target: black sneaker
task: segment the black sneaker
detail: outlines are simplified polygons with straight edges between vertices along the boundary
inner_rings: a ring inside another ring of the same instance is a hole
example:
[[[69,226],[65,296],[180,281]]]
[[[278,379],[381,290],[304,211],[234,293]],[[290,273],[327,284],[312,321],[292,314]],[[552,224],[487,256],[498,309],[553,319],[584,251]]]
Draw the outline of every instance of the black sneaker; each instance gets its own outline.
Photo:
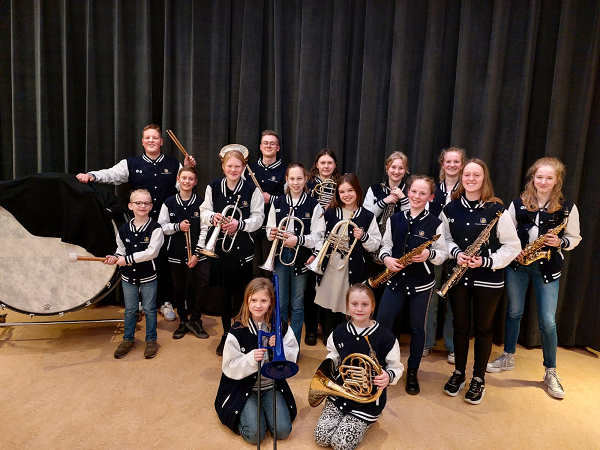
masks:
[[[186,326],[186,322],[180,322],[180,323],[176,331],[172,334],[173,339],[179,339],[183,338],[186,333],[187,333],[188,329]]]
[[[420,392],[420,388],[417,375],[418,369],[408,368],[407,371],[406,387],[405,388],[406,392],[410,395],[416,395]]]
[[[186,323],[186,325],[187,329],[193,332],[198,338],[202,339],[206,339],[209,337],[208,333],[204,330],[202,324],[202,320],[191,320]]]
[[[119,345],[115,351],[114,353],[114,357],[118,359],[122,359],[128,353],[132,350],[134,346],[134,342],[125,340],[123,340]]]
[[[222,336],[220,343],[217,348],[216,350],[216,354],[219,356],[222,356],[226,339],[226,336]]]
[[[309,346],[315,346],[317,342],[317,333],[313,332],[306,332],[305,339],[305,344]]]
[[[450,396],[454,397],[458,396],[459,392],[465,387],[466,382],[464,374],[457,370],[455,370],[444,387],[444,393]]]
[[[474,377],[471,381],[469,389],[466,393],[464,398],[465,402],[472,404],[480,404],[485,394],[485,385],[483,380],[478,377]]]

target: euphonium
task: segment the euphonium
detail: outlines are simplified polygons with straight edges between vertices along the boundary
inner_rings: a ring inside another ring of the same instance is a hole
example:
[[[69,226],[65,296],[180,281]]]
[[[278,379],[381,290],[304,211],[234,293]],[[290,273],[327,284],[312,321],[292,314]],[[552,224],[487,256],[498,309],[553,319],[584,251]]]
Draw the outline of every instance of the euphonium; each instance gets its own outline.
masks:
[[[338,268],[332,264],[332,259],[329,260],[329,265],[336,270],[342,270],[348,262],[351,253],[358,239],[355,239],[352,246],[348,247],[349,237],[347,233],[349,225],[356,227],[358,226],[351,220],[356,212],[353,212],[349,220],[344,220],[336,223],[329,235],[327,237],[322,247],[318,253],[315,259],[311,264],[307,264],[308,268],[319,275],[323,275],[322,264],[330,246],[333,246],[331,252],[332,257],[337,252],[342,253],[342,262]],[[339,234],[339,229],[344,226],[343,232]]]
[[[291,206],[290,209],[289,214],[278,223],[277,232],[267,259],[263,265],[258,267],[264,270],[273,272],[274,268],[274,262],[277,251],[277,247],[281,241],[281,248],[279,251],[279,259],[281,263],[286,266],[293,266],[296,260],[300,246],[296,244],[293,260],[288,263],[283,261],[282,256],[285,240],[287,239],[286,230],[291,220],[300,223],[300,235],[302,235],[304,230],[304,225],[301,219],[292,216],[293,209]]]
[[[415,248],[398,259],[397,258],[397,262],[405,267],[413,263],[412,257],[420,254],[427,248],[432,244],[439,239],[441,235],[438,234],[428,241]],[[399,272],[392,271],[386,268],[387,269],[378,275],[379,276],[368,278],[368,284],[373,288],[377,288],[381,284],[386,282]]]
[[[540,236],[533,242],[527,245],[523,250],[523,256],[515,259],[520,265],[529,265],[538,260],[545,258],[549,260],[551,256],[551,249],[544,251],[540,251],[545,245],[545,235],[548,234],[558,235],[566,226],[568,221],[568,211],[563,221],[556,227],[545,234]]]
[[[337,183],[332,179],[328,178],[320,183],[316,184],[313,190],[311,196],[316,197],[321,206],[325,209],[331,202],[335,194]]]
[[[503,213],[503,212],[498,211],[495,218],[491,221],[472,244],[468,246],[464,253],[468,256],[478,256],[483,245],[488,242],[492,229]],[[450,276],[437,292],[438,295],[445,298],[448,290],[458,283],[468,268],[468,264],[461,265],[457,264],[454,268]]]
[[[276,380],[289,378],[293,376],[298,372],[299,368],[297,364],[291,361],[286,361],[283,346],[283,341],[280,311],[280,306],[278,282],[278,275],[274,272],[272,280],[276,299],[274,308],[275,312],[274,322],[272,327],[273,333],[265,332],[261,330],[258,331],[258,339],[261,343],[263,335],[268,338],[275,334],[275,346],[273,349],[273,356],[272,360],[262,365],[261,371],[262,375],[268,378]]]
[[[359,353],[353,353],[345,357],[338,370],[339,376],[335,375],[334,362],[330,359],[324,360],[317,369],[310,384],[308,398],[311,408],[317,406],[328,396],[339,396],[361,403],[369,403],[378,399],[384,391],[375,386],[373,379],[382,373],[383,369],[378,362],[367,336],[364,336],[370,348],[370,356]]]
[[[219,258],[215,251],[216,242],[218,238],[223,224],[231,221],[236,213],[239,214],[240,220],[242,217],[242,212],[237,206],[241,195],[238,195],[235,205],[227,205],[221,213],[223,217],[213,232],[210,239],[205,248],[199,249],[200,253],[213,258]],[[230,244],[226,248],[225,243],[229,233],[225,233],[222,243],[222,249],[225,253],[229,253],[232,250],[235,239],[237,235],[237,231],[230,237],[231,241]],[[231,216],[227,216],[230,210],[233,210]]]

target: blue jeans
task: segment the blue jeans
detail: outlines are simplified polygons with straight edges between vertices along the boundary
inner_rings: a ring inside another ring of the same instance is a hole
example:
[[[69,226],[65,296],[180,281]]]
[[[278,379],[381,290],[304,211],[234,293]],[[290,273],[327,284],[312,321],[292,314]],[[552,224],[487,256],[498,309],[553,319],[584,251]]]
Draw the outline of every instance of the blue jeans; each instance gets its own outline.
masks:
[[[544,362],[546,368],[556,368],[557,342],[557,337],[555,317],[557,307],[559,288],[559,280],[548,283],[544,283],[538,260],[527,266],[520,266],[516,271],[507,266],[506,271],[506,285],[508,297],[508,307],[505,328],[505,340],[504,351],[515,354],[520,327],[520,323],[524,310],[525,299],[530,278],[531,278],[537,299],[538,319],[540,329]]]
[[[139,295],[141,292],[142,301],[142,306],[146,319],[146,341],[157,341],[157,317],[156,308],[157,286],[157,280],[154,281],[142,284],[138,286],[124,281],[121,283],[123,288],[125,308],[124,321],[124,340],[133,342],[137,318]]]
[[[291,303],[291,318],[290,325],[298,343],[302,342],[301,341],[302,328],[304,320],[304,293],[308,277],[308,272],[301,275],[294,276],[294,266],[284,266],[277,258],[274,270],[278,275],[279,279],[280,311],[281,318],[287,322],[289,307]],[[292,250],[288,248],[284,248],[282,257],[283,261],[288,262],[293,259],[293,254]]]
[[[432,348],[436,346],[437,316],[439,302],[441,298],[434,292],[430,301],[427,314],[426,333],[426,338],[425,347]],[[446,300],[447,305],[443,331],[444,347],[450,352],[454,352],[453,333],[454,329],[452,324],[453,316],[451,305],[449,299]],[[443,275],[443,265],[435,266],[436,283],[436,287],[441,286]]]
[[[238,429],[243,438],[248,442],[252,444],[257,444],[257,410],[258,401],[257,392],[252,392],[249,396],[241,412],[238,424]],[[292,429],[291,421],[287,405],[280,390],[276,389],[277,439],[284,439],[288,437]],[[273,389],[261,390],[261,403],[260,442],[264,439],[267,427],[273,434]]]
[[[425,323],[428,306],[432,293],[432,289],[412,295],[406,295],[404,283],[400,283],[394,292],[387,286],[381,300],[377,316],[377,322],[391,330],[395,319],[407,299],[410,301],[409,308],[409,315],[411,331],[410,351],[410,355],[408,359],[408,368],[415,369],[419,368],[425,342]]]

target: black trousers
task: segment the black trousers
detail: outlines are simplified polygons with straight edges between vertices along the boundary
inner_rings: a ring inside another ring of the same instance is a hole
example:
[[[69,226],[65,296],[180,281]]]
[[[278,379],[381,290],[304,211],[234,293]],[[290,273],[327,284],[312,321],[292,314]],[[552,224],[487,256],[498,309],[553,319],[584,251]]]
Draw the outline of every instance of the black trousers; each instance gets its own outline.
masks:
[[[264,270],[259,267],[265,263],[267,259],[273,243],[267,239],[266,232],[262,227],[256,231],[252,233],[255,245],[254,249],[253,270],[253,278],[264,277],[270,280],[272,279],[272,272]]]
[[[474,347],[474,362],[473,377],[478,377],[484,380],[486,367],[491,353],[492,341],[492,322],[502,294],[503,289],[471,287],[456,285],[448,292],[454,317],[453,323],[454,331],[455,368],[464,374],[466,370],[470,334],[471,316],[472,309],[475,342]]]
[[[194,268],[188,268],[186,264],[182,264],[170,263],[171,278],[173,282],[173,295],[178,314],[182,323],[188,321],[188,313],[192,313],[191,320],[196,321],[200,320],[202,315],[206,309],[206,301],[207,289],[209,285],[210,269],[210,260],[199,261]],[[189,298],[188,294],[190,285],[193,291],[193,297]],[[189,303],[186,306],[186,297]],[[191,304],[193,299],[193,305]]]
[[[304,294],[304,314],[305,332],[317,333],[318,329],[318,319],[320,306],[314,302],[316,294],[316,275],[313,271],[309,271]]]

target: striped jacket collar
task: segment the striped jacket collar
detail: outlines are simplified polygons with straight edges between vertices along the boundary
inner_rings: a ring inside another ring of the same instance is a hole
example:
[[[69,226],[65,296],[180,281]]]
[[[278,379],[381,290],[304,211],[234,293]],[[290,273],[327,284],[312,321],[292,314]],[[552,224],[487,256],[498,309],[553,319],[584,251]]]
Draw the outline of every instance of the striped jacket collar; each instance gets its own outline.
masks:
[[[280,158],[278,159],[273,163],[269,165],[265,165],[261,157],[258,161],[258,165],[266,169],[273,169],[278,167],[282,165],[283,163],[282,159]]]
[[[237,194],[242,188],[244,184],[245,181],[241,176],[236,186],[233,191],[233,194]],[[224,177],[221,181],[221,191],[224,197],[225,195],[226,197],[227,189],[227,179],[228,178]]]
[[[150,157],[149,158],[145,152],[143,156],[142,154],[142,159],[149,163],[156,163],[161,162],[164,158],[164,154],[161,152],[159,156],[155,159],[157,160],[152,160]]]
[[[461,198],[460,200],[463,207],[471,209],[471,205],[470,203],[466,198],[465,196],[461,196]],[[484,208],[485,204],[486,203],[480,200],[476,206],[475,204],[475,208]]]
[[[308,197],[306,193],[307,192],[303,192],[295,207],[299,207],[300,206],[306,202]],[[291,207],[293,207],[293,200],[291,196],[291,194],[286,194],[286,203]]]
[[[335,211],[336,218],[339,220],[343,220],[343,214],[342,209],[341,207],[337,207]],[[363,210],[363,207],[359,207],[355,212],[354,216],[352,218],[354,219],[359,217]]]
[[[365,336],[373,334],[378,328],[380,326],[378,322],[375,321],[373,325],[369,327],[366,328],[359,333],[355,327],[351,320],[346,323],[347,330],[351,335],[358,336]]]
[[[391,188],[389,185],[389,179],[384,182],[380,184],[384,192],[384,193],[388,194],[391,192]],[[402,180],[399,185],[398,188],[403,191],[404,191],[406,187],[406,183]]]
[[[129,223],[130,230],[133,232],[142,232],[146,230],[148,228],[151,221],[151,219],[149,216],[148,219],[141,227],[137,228],[135,226],[134,222],[135,218],[131,219]]]
[[[430,215],[429,211],[426,209],[424,209],[418,216],[413,219],[415,220],[419,220],[419,221],[423,220],[429,215]],[[410,210],[404,210],[403,213],[406,219],[409,220],[410,220]]]
[[[177,193],[176,196],[176,201],[178,205],[183,206],[185,201],[181,198],[180,193]],[[196,194],[194,193],[192,193],[192,195],[188,201],[187,200],[188,204],[193,204],[196,200]]]
[[[438,188],[441,189],[439,190],[445,194],[449,193],[447,191],[446,185],[444,181],[440,181],[438,184]],[[459,181],[457,181],[453,187],[451,191],[451,193],[455,192],[457,190],[459,183]]]

